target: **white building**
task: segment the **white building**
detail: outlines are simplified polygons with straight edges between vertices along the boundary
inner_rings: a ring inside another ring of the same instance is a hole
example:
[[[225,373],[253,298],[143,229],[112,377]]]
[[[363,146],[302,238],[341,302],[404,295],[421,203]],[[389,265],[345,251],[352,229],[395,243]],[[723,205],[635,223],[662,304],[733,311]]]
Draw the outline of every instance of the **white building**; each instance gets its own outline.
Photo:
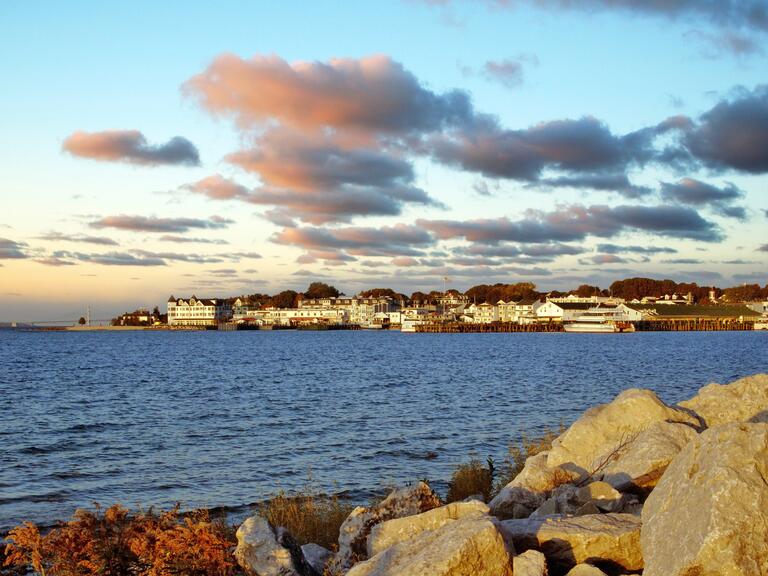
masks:
[[[299,309],[309,308],[316,309],[342,310],[347,312],[350,323],[366,327],[377,325],[376,320],[377,314],[395,311],[400,307],[399,303],[387,296],[375,297],[367,297],[356,296],[352,297],[335,297],[312,299],[299,299]]]
[[[481,324],[488,324],[499,321],[499,308],[495,305],[488,303],[481,303],[483,304],[476,305],[474,311],[474,323]]]
[[[181,299],[177,299],[172,295],[167,302],[168,325],[185,326],[213,326],[228,319],[229,311],[222,300],[216,299],[200,299],[193,295],[189,300]]]
[[[499,300],[496,305],[498,309],[499,321],[503,322],[512,323],[517,322],[517,316],[515,308],[516,303],[513,301],[506,302],[502,300]]]
[[[538,322],[538,318],[536,313],[538,309],[542,304],[537,296],[530,298],[525,298],[515,303],[515,315],[519,324],[530,324]]]

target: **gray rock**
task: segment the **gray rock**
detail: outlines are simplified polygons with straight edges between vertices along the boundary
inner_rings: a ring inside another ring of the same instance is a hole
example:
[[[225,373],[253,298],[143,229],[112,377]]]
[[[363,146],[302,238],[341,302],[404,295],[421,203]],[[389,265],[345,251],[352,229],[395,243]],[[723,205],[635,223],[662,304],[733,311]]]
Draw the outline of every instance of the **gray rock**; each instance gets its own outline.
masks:
[[[731,423],[711,428],[692,440],[671,463],[660,481],[645,503],[642,513],[643,526],[641,540],[646,566],[644,576],[765,576],[768,572],[768,436],[768,423]]]
[[[309,543],[301,546],[301,550],[306,561],[318,574],[323,574],[325,567],[329,560],[333,557],[333,553],[329,550],[315,543]]]
[[[555,568],[568,569],[579,563],[592,562],[599,564],[603,563],[628,570],[639,570],[644,566],[640,545],[640,533],[641,523],[639,517],[628,514],[600,514],[575,517],[554,517],[508,520],[501,522],[501,529],[507,539],[512,542],[516,550],[536,549],[545,554],[550,570]]]

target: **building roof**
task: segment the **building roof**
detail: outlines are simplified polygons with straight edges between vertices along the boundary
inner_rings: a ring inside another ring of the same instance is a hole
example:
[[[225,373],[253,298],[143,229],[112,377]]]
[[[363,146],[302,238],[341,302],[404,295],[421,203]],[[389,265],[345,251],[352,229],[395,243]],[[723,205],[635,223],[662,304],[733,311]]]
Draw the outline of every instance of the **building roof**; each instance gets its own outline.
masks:
[[[650,304],[628,304],[627,307],[655,317],[662,318],[708,317],[709,318],[736,318],[741,316],[748,317],[758,317],[762,315],[744,305],[686,305],[674,306]]]
[[[218,299],[199,298],[194,295],[190,299],[178,298],[169,297],[168,303],[176,303],[180,301],[185,304],[189,305],[190,301],[193,300],[196,302],[198,302],[204,306],[216,306],[220,304]]]

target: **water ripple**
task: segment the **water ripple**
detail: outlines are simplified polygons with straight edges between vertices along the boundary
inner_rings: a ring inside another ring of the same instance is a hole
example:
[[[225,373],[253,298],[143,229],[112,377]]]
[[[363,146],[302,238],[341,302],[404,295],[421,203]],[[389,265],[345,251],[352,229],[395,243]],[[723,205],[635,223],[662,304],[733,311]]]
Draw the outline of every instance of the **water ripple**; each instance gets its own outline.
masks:
[[[726,382],[747,374],[768,371],[768,333],[640,333],[625,335],[514,334],[414,335],[386,332],[17,333],[0,332],[0,531],[27,518],[47,525],[93,503],[170,507],[177,501],[189,507],[218,507],[242,512],[280,488],[290,490],[304,486],[310,474],[318,489],[348,493],[363,504],[383,487],[427,476],[443,489],[453,467],[471,454],[503,460],[509,442],[573,420],[588,406],[607,401],[628,387],[650,387],[670,402],[680,401],[710,381]]]

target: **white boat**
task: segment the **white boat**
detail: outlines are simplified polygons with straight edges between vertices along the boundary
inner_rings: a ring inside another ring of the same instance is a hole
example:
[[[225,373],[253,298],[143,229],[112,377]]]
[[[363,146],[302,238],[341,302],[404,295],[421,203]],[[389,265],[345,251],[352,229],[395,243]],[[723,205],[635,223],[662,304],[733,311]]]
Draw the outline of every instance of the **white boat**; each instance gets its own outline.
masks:
[[[621,314],[617,314],[614,310],[596,307],[587,311],[582,315],[572,321],[564,323],[564,331],[575,333],[614,333],[635,332],[634,324],[625,320]]]
[[[768,319],[764,319],[766,320],[758,320],[754,322],[753,330],[768,330]]]

